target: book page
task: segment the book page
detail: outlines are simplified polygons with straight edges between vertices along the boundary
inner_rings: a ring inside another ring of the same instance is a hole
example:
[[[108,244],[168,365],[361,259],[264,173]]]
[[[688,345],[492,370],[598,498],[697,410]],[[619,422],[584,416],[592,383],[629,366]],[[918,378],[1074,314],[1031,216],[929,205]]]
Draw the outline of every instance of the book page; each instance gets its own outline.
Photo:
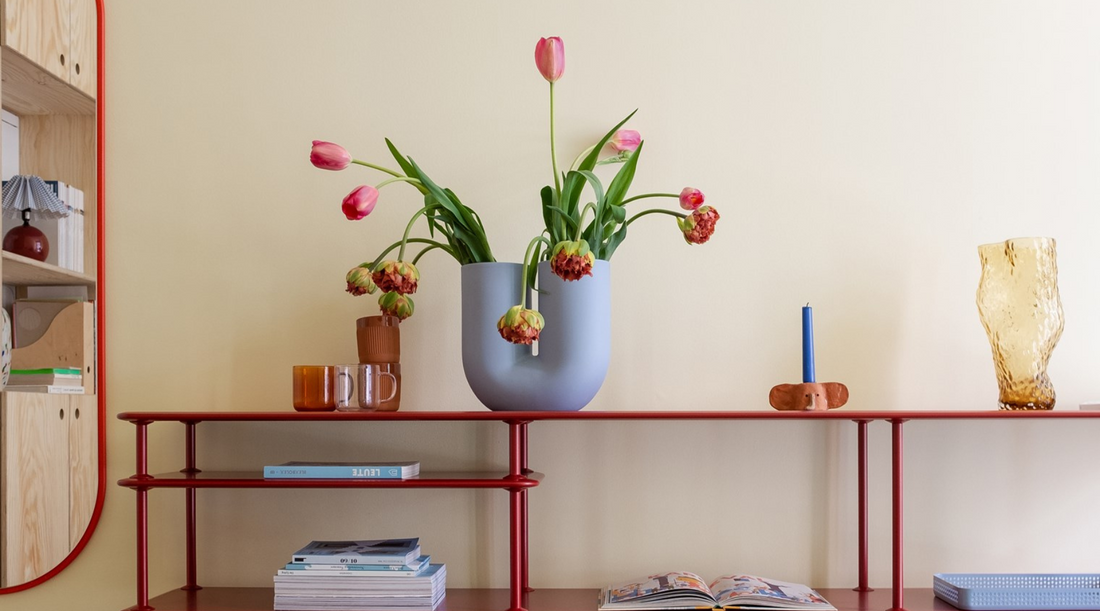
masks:
[[[747,575],[729,575],[717,579],[709,586],[718,603],[723,606],[736,605],[745,605],[791,609],[832,609],[832,605],[808,586]]]
[[[713,600],[705,583],[699,576],[688,572],[673,572],[669,573],[653,575],[611,586],[605,599],[606,603],[614,604],[644,598],[658,597],[663,599],[670,594],[684,594],[693,593],[698,597],[708,600]]]

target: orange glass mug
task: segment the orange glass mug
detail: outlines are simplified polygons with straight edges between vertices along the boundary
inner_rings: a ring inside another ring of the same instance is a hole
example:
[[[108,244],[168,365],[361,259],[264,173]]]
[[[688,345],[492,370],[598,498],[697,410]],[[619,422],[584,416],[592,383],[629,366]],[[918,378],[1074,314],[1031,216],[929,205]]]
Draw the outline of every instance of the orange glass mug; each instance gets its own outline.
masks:
[[[330,411],[336,409],[336,368],[332,366],[293,366],[293,407],[299,411]]]

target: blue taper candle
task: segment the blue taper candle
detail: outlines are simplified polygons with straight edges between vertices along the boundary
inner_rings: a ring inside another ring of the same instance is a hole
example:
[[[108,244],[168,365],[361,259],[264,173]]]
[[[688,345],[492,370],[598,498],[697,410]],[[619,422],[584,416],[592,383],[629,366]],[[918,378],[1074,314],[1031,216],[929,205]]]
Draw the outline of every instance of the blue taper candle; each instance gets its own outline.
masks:
[[[816,383],[815,374],[813,334],[813,323],[812,308],[808,304],[802,308],[802,332],[803,354],[803,383]]]

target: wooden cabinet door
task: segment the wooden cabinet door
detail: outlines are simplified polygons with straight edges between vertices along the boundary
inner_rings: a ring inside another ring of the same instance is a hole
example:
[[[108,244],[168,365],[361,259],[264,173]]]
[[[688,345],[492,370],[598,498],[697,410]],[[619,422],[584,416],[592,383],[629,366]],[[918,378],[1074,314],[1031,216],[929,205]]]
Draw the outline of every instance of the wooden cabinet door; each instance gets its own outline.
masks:
[[[97,97],[97,17],[95,0],[70,0],[70,49],[68,61],[69,67],[68,79],[71,84],[93,98]]]
[[[98,405],[96,395],[69,395],[70,407],[68,416],[69,454],[69,548],[74,548],[84,534],[90,522],[96,501],[98,482]]]
[[[68,55],[70,46],[71,31],[70,20],[70,0],[4,0],[4,20],[3,29],[6,45],[52,73],[65,82],[69,82],[70,59]]]
[[[69,400],[67,396],[38,393],[4,392],[0,401],[0,454],[3,472],[0,476],[0,492],[3,510],[0,516],[0,586],[21,584],[42,575],[60,563],[70,551],[69,534]]]

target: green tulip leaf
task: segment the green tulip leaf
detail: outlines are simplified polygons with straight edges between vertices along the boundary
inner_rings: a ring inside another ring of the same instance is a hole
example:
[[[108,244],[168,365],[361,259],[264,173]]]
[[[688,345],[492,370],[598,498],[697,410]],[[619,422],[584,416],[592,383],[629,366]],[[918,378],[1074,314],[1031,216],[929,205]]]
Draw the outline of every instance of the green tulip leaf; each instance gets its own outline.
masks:
[[[628,226],[623,224],[620,229],[611,236],[608,242],[604,258],[609,261],[617,248],[625,239]]]
[[[626,212],[625,208],[621,205],[614,205],[609,207],[611,212],[612,219],[617,223],[624,223],[626,216]]]
[[[608,189],[608,203],[615,207],[621,207],[623,201],[635,176],[638,159],[644,145],[644,140],[619,170]]]

